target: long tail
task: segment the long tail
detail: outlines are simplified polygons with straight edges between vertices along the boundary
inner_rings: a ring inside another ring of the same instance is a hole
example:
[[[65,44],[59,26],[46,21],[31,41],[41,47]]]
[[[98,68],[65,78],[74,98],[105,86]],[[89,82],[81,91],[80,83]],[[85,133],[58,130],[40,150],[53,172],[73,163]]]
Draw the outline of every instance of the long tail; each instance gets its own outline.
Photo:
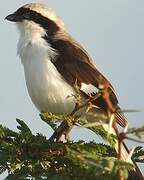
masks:
[[[135,162],[134,163],[130,157],[129,159],[129,154],[130,152],[128,148],[124,142],[121,147],[122,157],[123,160],[126,161],[135,165],[135,169],[134,170],[129,172],[129,176],[128,180],[144,180],[144,178],[139,168]],[[104,114],[104,112],[100,109],[95,109],[91,110],[91,111],[93,115],[94,113],[94,116],[89,114],[90,115],[86,115],[86,118],[89,123],[92,123],[96,121],[97,118],[97,120],[101,119],[101,122],[105,122],[104,121],[108,120],[108,118],[106,114]],[[109,127],[109,124],[104,124],[102,123],[102,126],[106,132],[109,132],[111,134],[118,135],[119,132],[118,132],[117,128]],[[115,117],[117,122],[122,119],[125,118],[123,114],[118,113]],[[118,142],[117,140],[115,147],[115,148],[118,153]],[[126,119],[125,119],[122,121],[120,121],[125,123],[122,123],[123,127],[126,125]],[[118,124],[120,124],[119,122]]]
[[[134,170],[129,172],[129,176],[128,180],[144,180],[144,178],[139,168],[135,162],[134,163],[130,157],[129,159],[129,154],[130,152],[128,148],[124,142],[123,143],[121,147],[123,149],[121,150],[122,154],[122,158],[124,161],[128,161],[128,162],[133,164],[135,165],[135,169]],[[116,135],[118,133],[116,129],[112,128],[111,127],[111,132],[109,133],[114,134]],[[106,123],[105,125],[101,125],[103,126],[104,130],[108,132],[109,131],[109,127]],[[118,153],[118,142],[117,140],[115,147],[115,148]]]
[[[129,178],[127,179],[132,180],[144,180],[144,179],[143,175],[138,166],[135,162],[133,162],[135,166],[135,170],[134,171],[130,171],[129,176]],[[123,144],[123,149],[125,149],[125,151],[129,154],[130,153],[128,148],[124,142]]]

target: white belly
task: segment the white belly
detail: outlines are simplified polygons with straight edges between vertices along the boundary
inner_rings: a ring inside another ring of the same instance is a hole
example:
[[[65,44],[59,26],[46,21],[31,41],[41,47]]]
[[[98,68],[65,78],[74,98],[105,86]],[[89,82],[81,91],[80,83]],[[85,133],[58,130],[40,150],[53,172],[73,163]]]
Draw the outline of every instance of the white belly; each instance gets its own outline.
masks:
[[[23,53],[22,60],[24,67],[25,76],[27,88],[30,96],[33,102],[37,108],[40,112],[50,112],[58,114],[59,113],[64,113],[68,114],[69,113],[73,110],[75,106],[75,102],[74,97],[72,97],[73,94],[74,96],[74,91],[72,87],[64,80],[53,64],[50,60],[48,56],[43,52],[41,52],[41,49],[33,47],[29,46],[31,47],[27,47]],[[71,97],[68,98],[68,96],[71,96]]]

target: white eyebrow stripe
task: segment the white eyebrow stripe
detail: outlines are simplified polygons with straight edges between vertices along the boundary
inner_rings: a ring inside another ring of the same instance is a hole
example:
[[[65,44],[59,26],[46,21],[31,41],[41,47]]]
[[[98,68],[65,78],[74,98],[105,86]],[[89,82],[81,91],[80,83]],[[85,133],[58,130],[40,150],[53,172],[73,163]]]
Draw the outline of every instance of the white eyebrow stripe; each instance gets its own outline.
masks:
[[[98,91],[98,89],[94,86],[91,84],[89,84],[81,83],[81,90],[87,94],[90,94],[88,95],[95,93],[99,92]]]

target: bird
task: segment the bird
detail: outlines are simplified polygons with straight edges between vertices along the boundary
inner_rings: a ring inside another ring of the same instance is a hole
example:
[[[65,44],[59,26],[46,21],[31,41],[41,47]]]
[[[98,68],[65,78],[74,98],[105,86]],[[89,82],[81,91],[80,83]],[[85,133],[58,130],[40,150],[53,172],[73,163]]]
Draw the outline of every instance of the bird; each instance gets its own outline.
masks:
[[[48,112],[56,114],[69,114],[75,109],[76,101],[75,96],[71,96],[76,94],[75,85],[76,82],[84,100],[91,98],[94,95],[101,90],[101,86],[107,87],[108,98],[112,107],[114,110],[115,120],[121,127],[125,128],[128,124],[126,119],[121,109],[114,89],[110,82],[97,68],[92,59],[85,49],[66,31],[64,24],[61,18],[57,15],[53,9],[44,4],[36,3],[32,3],[22,6],[13,13],[8,15],[5,19],[12,22],[15,22],[20,34],[17,51],[24,69],[26,84],[30,98],[36,107],[41,113]],[[95,106],[95,113],[99,113],[108,118],[107,113],[110,111],[109,106],[104,97],[102,95],[93,101],[93,105]]]

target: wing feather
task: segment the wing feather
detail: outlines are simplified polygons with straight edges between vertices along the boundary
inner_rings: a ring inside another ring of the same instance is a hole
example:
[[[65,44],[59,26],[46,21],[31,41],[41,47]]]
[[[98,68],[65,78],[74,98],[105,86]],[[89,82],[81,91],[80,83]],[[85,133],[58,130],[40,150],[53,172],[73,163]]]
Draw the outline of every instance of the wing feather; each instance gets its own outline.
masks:
[[[58,51],[59,55],[57,56],[57,60],[53,62],[59,72],[62,76],[69,84],[74,85],[76,81],[80,88],[84,82],[85,85],[91,85],[98,89],[100,88],[100,82],[107,83],[109,91],[109,97],[112,104],[116,109],[120,109],[118,105],[118,101],[113,88],[110,82],[100,73],[92,62],[91,58],[90,58],[85,50],[75,41],[70,37],[62,39],[63,38],[59,39],[58,37],[53,41],[51,41],[52,47]],[[108,108],[107,104],[103,98],[104,97],[100,97],[94,102],[96,106],[100,107],[99,108],[103,109],[103,111],[107,112]],[[125,127],[127,123],[126,119],[123,114],[120,111],[116,113],[116,117],[118,124],[122,126],[123,127]]]

